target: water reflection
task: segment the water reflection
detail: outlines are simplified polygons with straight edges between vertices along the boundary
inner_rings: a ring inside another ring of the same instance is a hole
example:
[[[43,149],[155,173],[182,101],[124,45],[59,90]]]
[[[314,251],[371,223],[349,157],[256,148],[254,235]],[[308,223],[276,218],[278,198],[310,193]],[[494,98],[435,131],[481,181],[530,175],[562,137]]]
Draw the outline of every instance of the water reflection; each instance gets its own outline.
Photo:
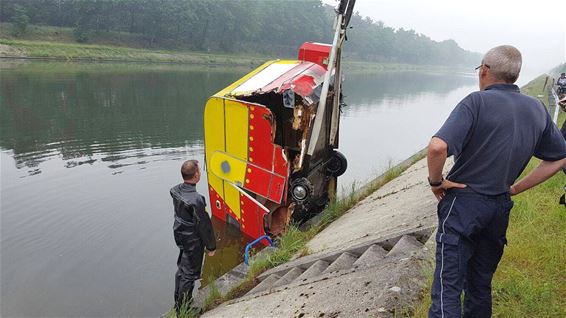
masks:
[[[227,272],[227,269],[231,269],[242,262],[242,247],[249,243],[249,239],[240,235],[239,230],[216,218],[212,218],[212,222],[217,238],[217,251],[214,257],[207,257],[206,256],[202,274],[202,285],[205,285]]]
[[[407,71],[405,72],[387,72],[376,74],[369,74],[365,73],[359,74],[347,74],[344,84],[344,89],[347,103],[350,107],[344,110],[354,112],[366,108],[378,108],[379,105],[387,101],[394,101],[396,105],[400,105],[417,100],[422,94],[445,96],[455,89],[465,86],[473,85],[476,81],[475,77],[469,74],[412,72]]]
[[[0,81],[0,147],[2,211],[0,228],[2,251],[1,278],[2,316],[157,316],[167,310],[172,303],[173,279],[177,251],[172,236],[172,204],[167,190],[180,181],[179,167],[184,160],[195,157],[203,163],[202,119],[205,100],[212,94],[246,73],[248,69],[229,69],[111,64],[32,63],[2,69]],[[240,261],[242,255],[239,251],[248,239],[216,223],[221,251],[205,261],[204,278],[219,275]],[[206,194],[206,178],[198,186],[199,192]]]
[[[193,158],[204,161],[202,121],[203,107],[208,97],[246,73],[249,69],[200,68],[181,66],[102,64],[28,63],[7,68],[0,65],[0,147],[2,210],[0,228],[2,249],[1,278],[2,316],[158,316],[172,305],[173,277],[177,252],[172,236],[172,207],[168,189],[180,181],[179,168],[184,159]],[[420,149],[459,99],[475,88],[475,79],[459,75],[408,72],[373,74],[346,74],[345,92],[347,105],[342,116],[340,149],[349,159],[349,169],[339,182],[344,186],[370,177],[392,162],[404,159]],[[232,229],[215,221],[219,250],[215,257],[206,257],[203,276],[205,281],[222,274],[241,260],[242,246],[249,240]],[[198,185],[198,191],[206,195],[206,179]]]
[[[72,65],[60,64],[60,69],[33,63],[14,70],[6,70],[2,72],[0,91],[2,98],[2,111],[0,119],[0,147],[13,150],[17,168],[28,167],[32,171],[41,171],[40,163],[59,155],[69,168],[93,163],[93,154],[106,154],[100,160],[110,162],[122,160],[124,156],[123,152],[132,149],[156,149],[158,150],[127,155],[140,158],[148,156],[160,156],[159,149],[189,146],[202,146],[202,119],[205,100],[213,93],[240,76],[245,70],[238,72],[215,69],[191,70],[174,68],[143,71],[142,65],[137,68],[103,64],[99,65],[100,69],[93,70],[91,65]],[[75,160],[86,156],[87,160]],[[121,165],[110,165],[115,169]]]
[[[348,171],[338,180],[341,191],[348,192],[353,184],[359,185],[381,174],[389,167],[409,157],[423,148],[456,104],[465,96],[477,88],[476,78],[466,74],[409,72],[391,72],[372,74],[347,74],[344,86],[346,107],[343,108],[340,131],[340,150],[348,159]]]

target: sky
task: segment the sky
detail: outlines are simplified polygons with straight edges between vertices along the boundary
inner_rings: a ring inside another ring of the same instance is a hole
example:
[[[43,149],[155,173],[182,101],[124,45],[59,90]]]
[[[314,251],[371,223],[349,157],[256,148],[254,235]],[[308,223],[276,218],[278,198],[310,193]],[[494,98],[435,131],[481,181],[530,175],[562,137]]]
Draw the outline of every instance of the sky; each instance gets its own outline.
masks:
[[[515,0],[476,0],[470,1],[448,0],[356,0],[355,10],[362,16],[368,16],[375,21],[383,21],[387,27],[412,29],[437,41],[453,39],[465,50],[483,53],[498,45],[509,44],[518,48],[523,54],[523,72],[535,76],[546,72],[559,64],[566,62],[566,0],[539,0],[535,1]],[[336,5],[336,0],[322,0],[326,4]]]

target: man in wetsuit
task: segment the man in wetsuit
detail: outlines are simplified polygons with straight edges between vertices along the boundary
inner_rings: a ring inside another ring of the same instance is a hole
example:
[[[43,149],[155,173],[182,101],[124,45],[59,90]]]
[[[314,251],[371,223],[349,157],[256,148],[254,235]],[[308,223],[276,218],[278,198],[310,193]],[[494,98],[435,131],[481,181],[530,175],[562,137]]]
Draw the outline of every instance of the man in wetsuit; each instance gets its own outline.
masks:
[[[205,247],[210,257],[214,255],[216,248],[215,236],[209,215],[205,210],[206,205],[205,198],[196,191],[196,185],[200,179],[201,173],[197,160],[189,160],[184,162],[181,168],[181,174],[184,182],[172,187],[169,194],[173,197],[174,211],[174,222],[173,229],[175,241],[180,250],[177,262],[178,269],[175,278],[175,290],[174,294],[175,306],[178,316],[184,303],[189,309],[195,280],[200,278]]]

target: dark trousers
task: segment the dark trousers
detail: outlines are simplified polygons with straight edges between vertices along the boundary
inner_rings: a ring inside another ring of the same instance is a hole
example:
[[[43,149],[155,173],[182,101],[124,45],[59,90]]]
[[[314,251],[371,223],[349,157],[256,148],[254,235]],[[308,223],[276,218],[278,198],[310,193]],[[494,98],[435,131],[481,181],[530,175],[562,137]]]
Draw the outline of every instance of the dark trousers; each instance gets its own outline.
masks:
[[[201,271],[204,254],[204,247],[199,239],[189,244],[183,244],[184,246],[180,248],[177,264],[178,269],[175,275],[175,292],[174,290],[175,307],[178,315],[183,304],[186,304],[188,310],[192,299],[192,294],[195,281],[200,278]]]
[[[436,265],[432,289],[432,302],[429,312],[429,317],[449,318],[454,317],[462,317],[461,293],[464,292],[464,305],[463,316],[467,318],[476,318],[491,317],[492,309],[491,281],[503,253],[504,246],[507,242],[505,236],[509,220],[509,214],[513,204],[508,194],[496,196],[489,196],[478,194],[469,189],[450,189],[438,205],[438,213],[439,223],[436,238]]]

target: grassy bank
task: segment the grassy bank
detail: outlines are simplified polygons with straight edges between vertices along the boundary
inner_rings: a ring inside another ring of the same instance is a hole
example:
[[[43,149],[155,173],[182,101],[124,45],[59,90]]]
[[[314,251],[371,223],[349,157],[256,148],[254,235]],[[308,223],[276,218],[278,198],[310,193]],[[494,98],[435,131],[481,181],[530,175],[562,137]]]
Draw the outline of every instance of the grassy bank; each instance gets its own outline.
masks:
[[[409,71],[417,71],[433,73],[443,73],[448,72],[452,73],[469,74],[473,73],[467,68],[462,68],[432,65],[399,64],[393,63],[379,63],[363,61],[354,61],[348,60],[347,56],[342,58],[342,65],[345,71],[352,71],[356,73],[367,73],[386,72]]]
[[[265,57],[213,54],[193,52],[157,50],[153,50],[113,46],[107,46],[87,44],[82,44],[55,42],[33,41],[0,39],[0,57],[39,59],[50,60],[85,61],[141,62],[164,63],[204,64],[225,65],[259,65],[266,59]]]
[[[507,234],[508,244],[493,281],[493,317],[566,317],[566,252],[566,208],[558,203],[558,199],[564,192],[565,178],[561,172],[542,184],[513,198],[515,205],[512,210]],[[430,289],[426,289],[423,301],[414,308],[414,317],[427,317],[427,311],[430,304]],[[545,76],[541,76],[521,89],[535,96],[541,94]],[[540,161],[533,158],[523,174],[523,176],[537,166]],[[558,122],[560,127],[566,118],[566,114],[561,113]],[[429,288],[432,280],[432,270],[428,268]]]
[[[26,33],[16,38],[11,34],[12,26],[8,23],[0,23],[0,57],[9,58],[74,61],[144,62],[149,63],[167,63],[213,65],[224,65],[257,66],[267,60],[279,58],[295,59],[297,56],[288,56],[237,54],[230,54],[199,52],[180,49],[171,50],[152,48],[147,47],[147,41],[138,35],[122,32],[105,32],[93,35],[88,44],[80,44],[75,41],[72,28],[32,25],[28,26]],[[463,71],[452,67],[388,63],[381,63],[362,61],[351,61],[347,56],[343,58],[343,69],[358,72],[409,71]]]
[[[13,40],[36,41],[42,41],[66,43],[77,43],[77,42],[73,33],[73,28],[42,25],[28,25],[25,32],[16,36],[14,34],[14,26],[10,23],[0,23],[0,38]],[[123,46],[143,48],[143,38],[126,32],[102,32],[98,34],[94,34],[92,38],[89,42],[90,44],[105,45],[117,45],[123,42]]]
[[[17,40],[0,38],[0,58],[9,59],[22,59],[63,61],[114,62],[168,63],[183,64],[245,66],[258,66],[268,60],[279,58],[288,58],[293,59],[297,57],[252,56],[247,55],[207,53],[188,51],[174,51],[145,49],[119,46],[57,42],[29,40]],[[454,71],[454,69],[445,67],[420,65],[377,63],[353,61],[344,61],[343,66],[345,70],[356,72],[411,71]]]
[[[54,61],[51,60],[38,62],[31,62],[26,60],[16,59],[0,59],[0,72],[6,70],[17,69],[18,74],[23,74],[31,76],[40,75],[46,77],[54,77],[61,76],[62,73],[73,74],[84,72],[96,74],[110,73],[135,74],[135,73],[146,74],[149,72],[162,73],[168,73],[205,72],[210,74],[231,72],[240,72],[240,74],[245,74],[256,67],[253,65],[228,65],[194,64],[186,64],[131,62],[114,62],[80,61],[76,62]]]
[[[224,65],[257,65],[264,61],[266,57],[230,54],[212,54],[201,52],[148,48],[145,40],[141,36],[123,32],[104,32],[94,35],[88,43],[80,44],[75,41],[72,28],[30,25],[25,33],[17,38],[12,35],[12,26],[8,23],[1,23],[0,28],[0,57],[8,57],[53,60],[92,61],[148,62],[155,63],[215,64]]]
[[[523,87],[521,89],[522,93],[526,94],[539,99],[539,100],[544,101],[545,105],[547,104],[549,91],[548,89],[552,84],[552,77],[545,74],[538,77],[533,80]]]

